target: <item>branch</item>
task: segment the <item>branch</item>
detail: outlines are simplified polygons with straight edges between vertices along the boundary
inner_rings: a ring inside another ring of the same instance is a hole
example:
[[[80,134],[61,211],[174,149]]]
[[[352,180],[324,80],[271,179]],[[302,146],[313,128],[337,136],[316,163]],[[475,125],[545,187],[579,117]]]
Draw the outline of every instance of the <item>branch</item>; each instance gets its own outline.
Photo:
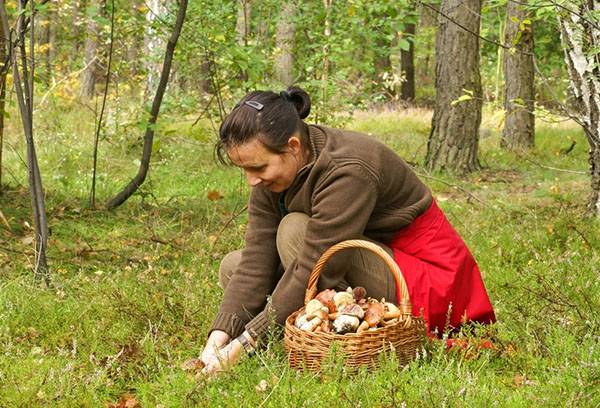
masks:
[[[111,17],[110,40],[108,62],[104,92],[101,109],[94,140],[93,159],[93,167],[92,184],[90,198],[90,207],[95,207],[96,180],[97,160],[99,137],[102,126],[103,117],[105,109],[108,91],[110,81],[112,58],[113,58],[114,28],[115,5],[113,0],[112,0],[111,7]]]
[[[138,188],[144,181],[148,172],[155,126],[164,94],[169,78],[172,61],[174,52],[184,21],[188,4],[188,0],[180,0],[179,8],[174,28],[170,39],[167,44],[163,66],[156,94],[154,98],[144,139],[142,159],[138,173],[123,190],[107,203],[107,208],[112,209],[116,208],[128,199]]]

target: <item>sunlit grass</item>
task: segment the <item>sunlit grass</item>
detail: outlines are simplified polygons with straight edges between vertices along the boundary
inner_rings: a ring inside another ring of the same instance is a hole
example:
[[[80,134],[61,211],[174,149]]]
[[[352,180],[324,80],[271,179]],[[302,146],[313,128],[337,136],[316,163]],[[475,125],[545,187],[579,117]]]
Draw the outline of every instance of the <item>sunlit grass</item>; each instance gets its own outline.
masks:
[[[17,153],[23,157],[20,132],[9,125],[9,146],[5,156],[5,192],[0,198],[0,206],[14,231],[0,230],[0,406],[104,406],[125,394],[132,394],[144,406],[270,406],[274,407],[413,406],[598,406],[599,326],[597,311],[600,307],[598,221],[583,218],[589,182],[588,175],[575,172],[587,170],[587,145],[581,131],[572,123],[550,124],[538,122],[535,150],[520,155],[500,150],[496,116],[486,111],[479,154],[484,170],[462,178],[425,172],[422,167],[432,112],[416,110],[359,113],[346,127],[378,136],[415,166],[477,258],[500,323],[465,336],[492,336],[498,351],[447,352],[442,342],[427,345],[427,354],[404,369],[388,358],[376,372],[349,375],[339,363],[318,376],[293,372],[287,367],[281,343],[273,340],[266,349],[210,383],[179,370],[179,363],[198,354],[223,294],[217,283],[218,263],[224,254],[243,245],[247,188],[238,170],[214,164],[210,123],[204,121],[193,127],[194,117],[177,122],[172,117],[159,123],[149,177],[138,193],[115,212],[88,208],[94,114],[75,106],[56,115],[39,113],[37,137],[51,231],[49,254],[54,289],[41,288],[32,279],[33,250],[27,238],[31,236],[26,170]],[[141,129],[133,124],[107,130],[100,149],[98,200],[104,202],[135,174],[141,150]],[[211,201],[207,193],[217,191],[223,198]],[[567,154],[560,151],[569,147],[573,138],[577,145]],[[267,388],[255,388],[264,379]]]

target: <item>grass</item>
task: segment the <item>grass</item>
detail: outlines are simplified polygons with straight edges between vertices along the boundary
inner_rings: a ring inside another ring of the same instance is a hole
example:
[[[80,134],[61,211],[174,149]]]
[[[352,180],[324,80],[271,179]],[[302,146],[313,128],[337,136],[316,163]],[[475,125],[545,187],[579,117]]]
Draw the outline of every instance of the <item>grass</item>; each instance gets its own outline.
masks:
[[[9,143],[5,148],[4,192],[0,197],[0,206],[13,230],[0,229],[0,406],[105,406],[130,393],[143,407],[216,406],[324,407],[477,406],[600,406],[600,325],[599,250],[598,221],[582,218],[590,181],[586,174],[556,170],[587,171],[587,147],[583,134],[572,124],[538,124],[535,151],[517,156],[499,149],[498,117],[492,111],[485,114],[479,154],[484,170],[462,178],[428,173],[421,167],[426,148],[431,112],[421,110],[359,113],[346,127],[376,135],[413,163],[477,258],[500,322],[462,335],[493,338],[498,350],[446,351],[441,341],[428,344],[424,356],[403,369],[391,358],[383,358],[380,370],[350,375],[335,361],[319,376],[294,372],[287,367],[281,342],[273,339],[267,348],[211,382],[180,370],[179,363],[198,354],[222,295],[217,283],[218,262],[226,253],[242,245],[246,215],[242,211],[248,190],[238,171],[217,166],[213,161],[209,122],[192,127],[195,118],[164,117],[159,125],[150,175],[140,192],[113,213],[87,207],[91,169],[92,116],[76,106],[65,106],[60,116],[49,112],[36,118],[38,150],[44,181],[51,234],[49,253],[54,288],[49,290],[33,281],[29,198],[19,129],[8,127]],[[98,197],[107,200],[136,172],[141,132],[134,124],[109,129],[100,151]],[[571,138],[577,142],[573,151],[565,155],[560,152],[571,145]],[[209,200],[209,191],[221,194],[223,199]]]

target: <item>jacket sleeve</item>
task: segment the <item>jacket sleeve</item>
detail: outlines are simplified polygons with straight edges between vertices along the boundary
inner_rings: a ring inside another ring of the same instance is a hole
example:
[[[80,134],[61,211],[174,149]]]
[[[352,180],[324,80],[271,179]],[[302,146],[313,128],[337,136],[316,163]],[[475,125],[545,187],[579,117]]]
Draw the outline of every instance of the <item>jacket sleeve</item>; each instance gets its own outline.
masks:
[[[256,338],[261,337],[268,327],[269,322],[273,320],[279,324],[284,324],[287,317],[302,306],[309,275],[321,254],[332,245],[347,239],[357,239],[363,235],[366,225],[373,211],[377,198],[377,184],[372,176],[362,166],[354,164],[338,168],[326,177],[315,189],[313,194],[312,215],[308,223],[304,244],[301,252],[296,261],[287,268],[272,294],[272,303],[246,325],[246,329]],[[319,278],[319,289],[336,287],[344,277],[344,268],[335,267],[325,269]]]
[[[237,337],[244,329],[244,325],[264,309],[267,297],[272,291],[277,280],[276,274],[280,263],[276,245],[276,235],[281,216],[273,194],[264,189],[256,187],[252,189],[248,206],[249,218],[248,226],[245,237],[245,247],[242,252],[241,260],[225,290],[224,297],[211,329],[224,331],[233,337]]]

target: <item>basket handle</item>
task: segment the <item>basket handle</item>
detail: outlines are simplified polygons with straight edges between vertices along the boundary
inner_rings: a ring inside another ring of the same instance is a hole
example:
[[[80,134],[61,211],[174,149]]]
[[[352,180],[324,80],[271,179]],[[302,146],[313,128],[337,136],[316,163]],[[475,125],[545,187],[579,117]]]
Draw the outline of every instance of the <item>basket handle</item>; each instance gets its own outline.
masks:
[[[403,314],[410,315],[412,312],[412,307],[406,283],[398,265],[390,255],[378,245],[365,240],[346,240],[332,246],[323,253],[315,265],[309,277],[307,289],[305,295],[305,305],[317,295],[317,284],[322,270],[326,262],[336,253],[342,250],[354,248],[361,248],[369,250],[380,257],[386,264],[389,268],[394,278],[397,288],[400,288],[401,299],[397,299],[399,309]]]

